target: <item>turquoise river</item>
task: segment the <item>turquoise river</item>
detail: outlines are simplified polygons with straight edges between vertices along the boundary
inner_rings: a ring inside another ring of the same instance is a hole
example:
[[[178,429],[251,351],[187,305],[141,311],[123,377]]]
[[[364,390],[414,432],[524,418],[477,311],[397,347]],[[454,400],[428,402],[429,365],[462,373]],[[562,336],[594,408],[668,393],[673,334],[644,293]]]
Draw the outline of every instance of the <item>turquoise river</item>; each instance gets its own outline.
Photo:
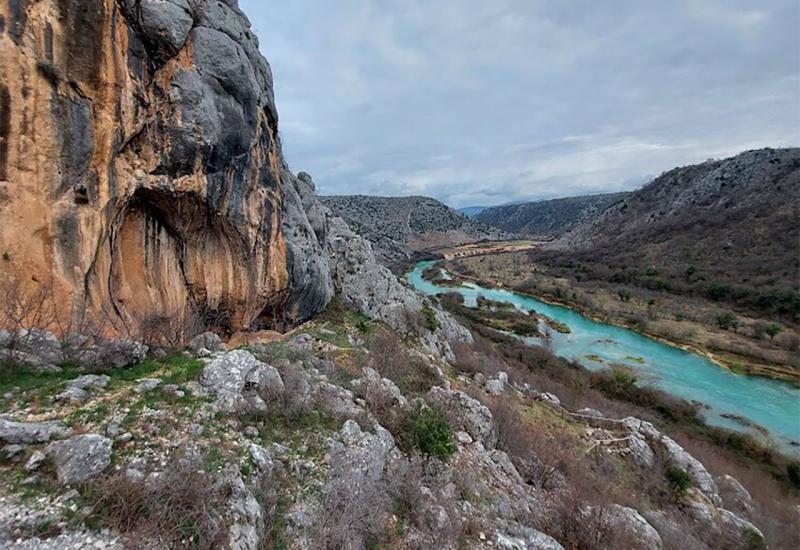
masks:
[[[577,362],[589,369],[601,369],[610,364],[625,364],[642,371],[643,377],[658,388],[678,397],[703,404],[703,415],[710,424],[740,431],[750,431],[763,439],[762,431],[722,415],[735,415],[766,430],[779,449],[788,454],[800,455],[800,390],[789,384],[764,378],[738,375],[715,364],[702,356],[662,343],[631,330],[591,320],[569,308],[550,304],[534,298],[506,290],[484,288],[474,284],[446,289],[423,279],[422,273],[437,262],[426,261],[418,263],[407,275],[408,282],[419,291],[431,295],[447,292],[457,292],[463,295],[466,305],[474,307],[476,299],[479,295],[492,300],[510,303],[522,310],[533,311],[568,325],[572,332],[568,334],[551,331],[550,348],[558,355]],[[541,343],[536,339],[526,339],[532,344]]]

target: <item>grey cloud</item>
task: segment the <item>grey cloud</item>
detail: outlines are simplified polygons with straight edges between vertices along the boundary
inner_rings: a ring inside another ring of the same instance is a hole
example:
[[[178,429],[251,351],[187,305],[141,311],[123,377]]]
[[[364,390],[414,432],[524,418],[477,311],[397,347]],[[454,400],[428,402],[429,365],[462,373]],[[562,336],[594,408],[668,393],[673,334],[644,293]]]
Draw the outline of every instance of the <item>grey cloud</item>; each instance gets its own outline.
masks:
[[[522,0],[471,1],[467,0],[340,0],[333,2],[302,0],[279,4],[240,0],[273,67],[285,152],[294,169],[312,172],[322,193],[427,194],[456,206],[496,203],[625,189],[640,185],[644,177],[684,164],[729,155],[753,147],[798,145],[800,123],[800,40],[796,32],[800,11],[797,1],[677,0],[658,2],[627,0],[557,2]]]

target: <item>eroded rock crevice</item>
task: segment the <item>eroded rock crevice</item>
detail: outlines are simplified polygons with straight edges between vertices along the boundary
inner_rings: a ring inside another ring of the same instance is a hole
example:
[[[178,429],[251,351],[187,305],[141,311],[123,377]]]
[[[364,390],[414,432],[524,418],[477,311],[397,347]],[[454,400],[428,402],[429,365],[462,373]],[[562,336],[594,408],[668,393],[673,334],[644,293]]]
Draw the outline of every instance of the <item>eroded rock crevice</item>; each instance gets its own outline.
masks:
[[[234,2],[209,1],[47,0],[36,2],[0,1],[0,15],[5,23],[0,38],[0,177],[2,188],[0,247],[12,260],[3,266],[30,288],[42,281],[52,281],[57,302],[69,315],[82,303],[125,324],[151,316],[194,310],[232,330],[272,325],[282,316],[290,282],[286,267],[286,247],[281,228],[281,156],[271,72],[243,15]]]

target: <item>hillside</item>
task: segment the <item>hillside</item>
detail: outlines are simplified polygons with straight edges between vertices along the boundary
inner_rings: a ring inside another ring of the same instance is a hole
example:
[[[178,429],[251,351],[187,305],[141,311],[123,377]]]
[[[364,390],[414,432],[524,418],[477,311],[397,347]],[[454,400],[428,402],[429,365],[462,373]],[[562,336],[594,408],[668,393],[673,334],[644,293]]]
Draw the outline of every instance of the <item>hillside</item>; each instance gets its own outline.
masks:
[[[594,219],[610,206],[626,197],[629,193],[610,193],[531,202],[486,208],[479,212],[475,217],[478,221],[513,233],[542,236],[558,236],[571,229],[578,224]]]
[[[355,195],[322,197],[321,201],[336,215],[342,217],[354,231],[371,241],[379,260],[390,266],[401,264],[411,259],[414,253],[427,251],[438,248],[485,240],[498,240],[511,236],[501,230],[490,227],[471,219],[433,198],[417,196],[407,197],[382,197]]]
[[[778,315],[797,321],[800,310],[798,267],[800,260],[800,227],[798,213],[800,194],[800,148],[747,151],[734,157],[675,169],[665,173],[643,188],[613,205],[596,219],[583,222],[553,244],[558,256],[587,261],[604,267],[610,277],[650,287],[704,296],[752,311]]]
[[[475,218],[483,211],[488,207],[481,206],[473,206],[460,208],[457,211],[462,214],[471,218]]]

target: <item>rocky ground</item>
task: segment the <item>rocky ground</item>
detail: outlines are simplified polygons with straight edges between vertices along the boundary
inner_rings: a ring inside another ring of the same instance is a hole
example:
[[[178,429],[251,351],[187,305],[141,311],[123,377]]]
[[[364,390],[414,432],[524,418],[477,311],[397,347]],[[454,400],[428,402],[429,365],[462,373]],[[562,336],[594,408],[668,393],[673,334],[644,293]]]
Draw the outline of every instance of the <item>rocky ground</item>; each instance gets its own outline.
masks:
[[[651,424],[635,418],[611,419],[594,410],[567,411],[554,394],[542,393],[501,371],[494,375],[459,373],[440,356],[364,316],[337,309],[277,342],[230,351],[214,334],[200,335],[183,351],[169,355],[157,349],[125,366],[103,368],[92,362],[44,368],[6,366],[2,380],[0,546],[11,548],[158,548],[168,547],[241,548],[471,548],[546,549],[591,547],[674,548],[681,544],[701,548],[720,540],[723,548],[760,547],[761,531],[748,520],[749,494],[735,479],[715,479],[704,466]],[[591,457],[621,490],[638,494],[621,502],[585,499],[577,490],[576,474],[544,462],[555,442]],[[687,487],[665,503],[646,496],[665,467],[682,473]],[[525,432],[530,423],[548,427],[537,454],[516,453],[513,434]],[[520,424],[509,430],[509,410],[497,406],[507,404]]]

